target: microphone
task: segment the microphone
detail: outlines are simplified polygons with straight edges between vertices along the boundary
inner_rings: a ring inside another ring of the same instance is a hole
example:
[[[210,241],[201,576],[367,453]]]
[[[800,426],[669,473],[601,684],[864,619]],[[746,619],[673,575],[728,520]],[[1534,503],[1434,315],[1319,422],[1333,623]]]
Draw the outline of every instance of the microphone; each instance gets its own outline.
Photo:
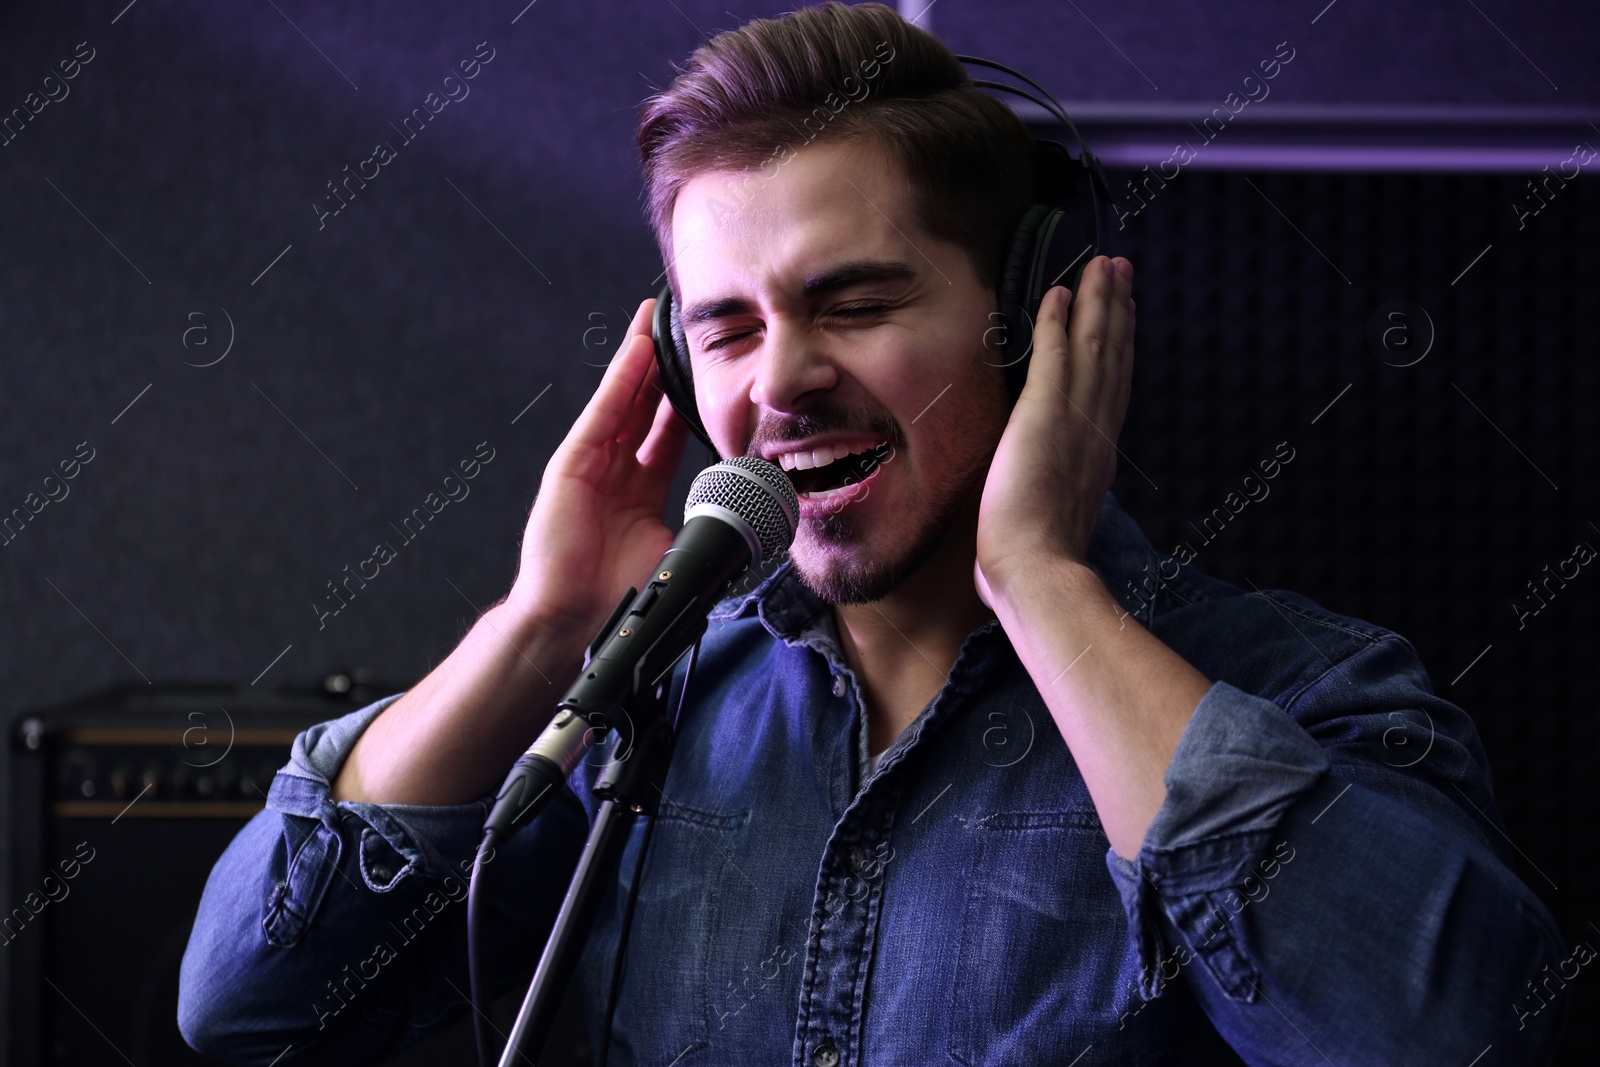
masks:
[[[710,608],[724,595],[729,584],[753,562],[768,563],[790,547],[798,524],[798,500],[791,482],[777,465],[755,457],[733,457],[705,469],[695,478],[687,498],[684,525],[641,592],[630,587],[588,649],[581,673],[557,706],[556,716],[508,774],[484,827],[487,847],[532,818],[571,774],[583,756],[592,730],[604,731],[621,721],[610,716],[629,707],[635,696],[656,686],[705,631]]]

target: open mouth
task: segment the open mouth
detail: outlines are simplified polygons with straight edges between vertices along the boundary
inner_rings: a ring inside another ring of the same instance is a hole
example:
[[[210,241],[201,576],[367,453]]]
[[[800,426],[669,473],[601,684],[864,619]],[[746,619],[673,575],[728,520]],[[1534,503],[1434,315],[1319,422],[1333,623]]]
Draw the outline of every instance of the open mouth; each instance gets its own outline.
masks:
[[[839,457],[822,466],[785,471],[798,495],[815,499],[823,499],[834,496],[866,480],[890,455],[891,445],[886,442],[867,450]]]

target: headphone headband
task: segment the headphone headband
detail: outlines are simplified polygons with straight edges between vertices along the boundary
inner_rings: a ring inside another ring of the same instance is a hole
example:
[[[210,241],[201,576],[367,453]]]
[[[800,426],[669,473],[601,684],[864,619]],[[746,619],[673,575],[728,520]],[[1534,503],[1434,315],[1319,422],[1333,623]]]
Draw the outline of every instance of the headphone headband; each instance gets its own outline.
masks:
[[[1037,139],[1040,145],[1056,145],[1064,156],[1087,174],[1094,227],[1093,245],[1097,250],[1105,247],[1105,221],[1111,198],[1109,184],[1101,164],[1089,148],[1086,141],[1061,104],[1042,86],[1025,75],[1003,64],[978,57],[957,54],[958,61],[1004,72],[1028,84],[1044,96],[1045,100],[1012,86],[990,80],[974,79],[975,86],[1013,94],[1036,104],[1062,122],[1077,142],[1079,149],[1079,156],[1074,160],[1066,149],[1057,142]],[[1072,192],[1074,172],[1069,171],[1067,194]]]

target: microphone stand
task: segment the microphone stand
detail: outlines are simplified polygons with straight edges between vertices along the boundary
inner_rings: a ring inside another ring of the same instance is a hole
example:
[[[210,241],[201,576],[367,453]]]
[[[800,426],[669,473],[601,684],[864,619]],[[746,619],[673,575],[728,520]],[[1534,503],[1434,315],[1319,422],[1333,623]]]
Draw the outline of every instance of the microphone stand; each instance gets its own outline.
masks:
[[[654,817],[661,798],[676,738],[675,726],[667,717],[671,673],[647,692],[636,693],[612,732],[609,759],[592,789],[600,801],[590,834],[498,1066],[511,1067],[520,1060],[534,1064],[541,1056],[605,892],[614,880],[634,824],[640,815]],[[690,659],[679,701],[680,712],[699,647],[698,638],[689,650]]]
[[[769,561],[793,541],[799,505],[792,485],[777,466],[758,458],[738,455],[704,470],[690,487],[684,525],[643,591],[629,589],[590,648],[580,675],[558,705],[557,714],[512,769],[488,814],[468,893],[468,952],[474,1008],[486,981],[476,931],[482,872],[496,845],[540,809],[571,778],[590,730],[605,730],[612,711],[624,712],[615,726],[610,759],[592,790],[599,799],[590,835],[499,1064],[513,1067],[525,1048],[542,1055],[564,989],[576,967],[601,898],[615,874],[637,815],[655,815],[675,740],[675,726],[666,717],[672,669],[686,648],[691,656],[678,703],[681,708],[709,611],[731,580],[755,561]],[[473,1018],[480,1058],[487,1061],[487,1020],[479,1009]]]

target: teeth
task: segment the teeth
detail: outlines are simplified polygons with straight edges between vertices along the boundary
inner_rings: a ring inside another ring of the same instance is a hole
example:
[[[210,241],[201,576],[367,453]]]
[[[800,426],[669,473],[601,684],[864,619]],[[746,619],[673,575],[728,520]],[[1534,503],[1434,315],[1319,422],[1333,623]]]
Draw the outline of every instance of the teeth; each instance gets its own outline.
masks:
[[[820,448],[812,450],[781,453],[775,458],[783,470],[804,470],[825,466],[835,461],[860,451],[849,446],[840,444]]]

